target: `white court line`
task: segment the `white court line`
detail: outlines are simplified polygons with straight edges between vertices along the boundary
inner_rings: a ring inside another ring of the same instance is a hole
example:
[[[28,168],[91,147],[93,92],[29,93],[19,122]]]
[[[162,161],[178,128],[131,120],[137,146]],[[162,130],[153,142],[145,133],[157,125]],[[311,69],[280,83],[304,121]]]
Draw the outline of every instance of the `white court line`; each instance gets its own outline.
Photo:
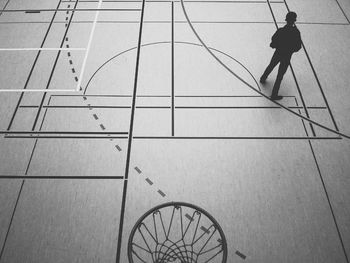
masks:
[[[87,49],[85,48],[0,48],[0,51],[84,51]]]
[[[90,34],[88,44],[86,48],[72,49],[74,48],[41,48],[16,49],[6,49],[6,51],[11,51],[9,50],[16,51],[14,50],[22,51],[27,50],[25,51],[34,50],[66,50],[86,50],[85,55],[81,70],[81,71],[76,89],[22,89],[0,89],[0,92],[48,92],[52,93],[61,92],[76,92],[80,90],[81,83],[82,79],[85,69],[87,60],[95,30],[100,8],[101,10],[102,0],[99,0],[99,1],[92,28]]]
[[[85,55],[81,69],[80,75],[78,79],[78,83],[77,86],[76,91],[79,91],[80,89],[81,84],[83,75],[85,70],[87,60],[91,46],[92,41],[94,34],[95,29],[97,22],[98,17],[102,3],[103,0],[99,0],[98,4],[97,9],[92,27],[90,34],[89,40],[86,48],[86,52]]]
[[[49,93],[64,92],[76,92],[76,90],[74,89],[41,89],[1,89],[0,87],[0,92],[26,92],[24,93],[33,92]]]

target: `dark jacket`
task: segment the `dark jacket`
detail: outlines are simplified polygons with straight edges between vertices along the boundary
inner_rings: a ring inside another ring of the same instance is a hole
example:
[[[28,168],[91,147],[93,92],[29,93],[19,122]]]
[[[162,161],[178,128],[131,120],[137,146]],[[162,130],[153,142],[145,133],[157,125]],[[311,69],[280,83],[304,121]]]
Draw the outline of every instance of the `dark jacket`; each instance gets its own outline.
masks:
[[[272,40],[270,45],[272,48],[276,48],[276,50],[285,53],[293,53],[298,51],[301,49],[302,43],[300,33],[296,26],[291,26],[287,25],[282,28],[279,28],[272,37]]]

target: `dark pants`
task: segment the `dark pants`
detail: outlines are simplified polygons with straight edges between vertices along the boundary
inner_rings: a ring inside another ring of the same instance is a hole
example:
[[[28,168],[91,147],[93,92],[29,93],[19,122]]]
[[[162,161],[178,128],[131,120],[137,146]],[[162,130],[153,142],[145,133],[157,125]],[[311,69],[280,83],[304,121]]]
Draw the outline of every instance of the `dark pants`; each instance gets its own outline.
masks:
[[[266,79],[268,76],[276,66],[279,62],[280,63],[277,76],[272,92],[272,96],[277,96],[280,86],[282,80],[284,75],[286,72],[290,63],[292,53],[284,53],[277,50],[276,50],[270,62],[262,76],[262,79]]]

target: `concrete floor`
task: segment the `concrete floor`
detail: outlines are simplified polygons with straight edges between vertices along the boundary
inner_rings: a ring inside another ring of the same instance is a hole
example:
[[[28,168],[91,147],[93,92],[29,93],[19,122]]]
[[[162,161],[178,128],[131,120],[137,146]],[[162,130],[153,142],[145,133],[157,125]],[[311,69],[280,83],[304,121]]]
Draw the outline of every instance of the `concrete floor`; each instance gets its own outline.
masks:
[[[227,243],[227,262],[339,262],[350,263],[350,140],[345,137],[350,135],[350,26],[350,2],[346,0],[263,0],[185,1],[184,5],[196,31],[213,53],[233,72],[250,85],[243,83],[214,59],[191,30],[180,1],[150,0],[145,2],[134,0],[30,0],[0,0],[0,144],[0,262],[128,262],[128,240],[133,228],[140,217],[155,206],[174,201],[186,202],[198,206],[215,218],[223,230]],[[278,26],[283,26],[287,9],[297,12],[304,48],[294,56],[282,83],[283,106],[336,132],[328,131],[285,110],[251,89],[249,85],[270,96],[276,71],[271,76],[265,86],[256,83],[271,57],[270,38]],[[141,260],[134,256],[134,262],[156,262],[149,259]],[[209,262],[223,262],[221,254]],[[183,262],[179,258],[172,262]]]

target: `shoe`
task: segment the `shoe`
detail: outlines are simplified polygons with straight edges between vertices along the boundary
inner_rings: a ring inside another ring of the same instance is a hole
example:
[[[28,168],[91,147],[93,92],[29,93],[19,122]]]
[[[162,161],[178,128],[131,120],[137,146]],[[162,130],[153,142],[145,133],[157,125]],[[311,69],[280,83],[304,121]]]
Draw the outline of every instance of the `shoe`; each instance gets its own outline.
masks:
[[[265,84],[266,82],[266,78],[262,77],[260,79],[260,83]]]
[[[279,100],[283,99],[283,96],[275,95],[273,95],[269,98],[271,98],[271,100]]]

